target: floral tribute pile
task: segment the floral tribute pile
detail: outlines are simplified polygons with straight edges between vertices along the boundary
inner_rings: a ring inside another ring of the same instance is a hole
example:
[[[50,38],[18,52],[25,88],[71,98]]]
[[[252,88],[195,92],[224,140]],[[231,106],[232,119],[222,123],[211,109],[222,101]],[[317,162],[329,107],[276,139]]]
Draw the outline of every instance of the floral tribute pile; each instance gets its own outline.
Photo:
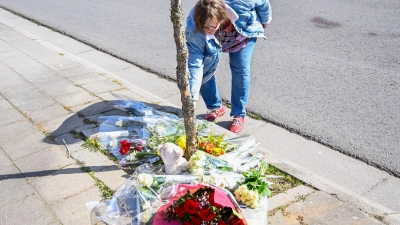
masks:
[[[208,129],[211,125],[208,121],[198,120],[198,129],[199,133],[197,149],[188,161],[183,156],[186,149],[186,135],[183,119],[171,114],[160,112],[142,103],[124,98],[122,102],[117,108],[130,112],[132,116],[107,116],[99,117],[99,131],[96,142],[115,156],[123,167],[132,163],[136,169],[135,176],[128,180],[124,188],[117,192],[111,201],[102,205],[103,209],[98,208],[100,220],[114,225],[116,221],[123,223],[130,221],[134,224],[152,224],[153,217],[161,216],[156,211],[165,201],[174,202],[163,212],[162,216],[165,220],[188,224],[200,224],[204,225],[213,224],[254,224],[266,217],[267,198],[271,193],[269,189],[271,184],[266,178],[267,163],[262,160],[262,156],[253,153],[259,143],[252,137],[248,135],[243,135],[227,138],[225,134],[217,135],[213,133]],[[180,193],[177,200],[175,194],[168,195],[168,190],[182,184],[199,184],[209,185],[192,192]],[[225,197],[229,196],[230,202],[236,202],[232,207],[214,202],[215,190],[219,196]],[[142,166],[149,168],[154,165],[158,170],[138,170]],[[242,210],[248,222],[241,215],[240,207],[249,209]],[[255,210],[250,212],[250,217],[247,210]],[[220,195],[222,189],[224,194]]]
[[[186,194],[182,196],[173,202],[173,204],[168,207],[166,211],[162,211],[161,214],[162,217],[169,222],[172,220],[178,220],[184,225],[191,225],[189,224],[198,225],[241,225],[247,224],[245,219],[241,214],[230,207],[223,206],[215,202],[214,197],[215,193],[215,189],[205,186],[201,188],[192,193],[188,190]]]

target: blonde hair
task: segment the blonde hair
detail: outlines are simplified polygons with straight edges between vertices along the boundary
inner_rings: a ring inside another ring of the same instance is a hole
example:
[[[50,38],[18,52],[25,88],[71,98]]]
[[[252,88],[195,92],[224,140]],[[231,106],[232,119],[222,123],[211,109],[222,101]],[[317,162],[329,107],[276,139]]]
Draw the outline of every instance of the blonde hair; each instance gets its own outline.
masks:
[[[214,19],[220,22],[227,18],[228,16],[227,12],[225,8],[225,1],[223,0],[199,0],[195,7],[194,12],[194,21],[196,26],[198,30],[203,30],[208,27],[210,27],[210,22]]]

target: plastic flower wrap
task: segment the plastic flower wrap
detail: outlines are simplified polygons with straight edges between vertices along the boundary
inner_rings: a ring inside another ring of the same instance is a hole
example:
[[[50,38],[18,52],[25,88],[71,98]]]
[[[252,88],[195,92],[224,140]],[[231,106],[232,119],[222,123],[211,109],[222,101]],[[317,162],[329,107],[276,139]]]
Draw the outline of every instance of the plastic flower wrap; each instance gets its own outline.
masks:
[[[146,163],[138,167],[132,175],[114,195],[109,201],[102,202],[95,207],[92,212],[92,224],[95,224],[101,221],[108,224],[151,224],[152,219],[163,202],[168,202],[169,200],[176,191],[176,185],[183,183],[190,183],[194,181],[200,181],[201,177],[199,176],[185,175],[167,175],[163,174],[163,167]]]
[[[260,156],[256,155],[250,155],[256,148],[260,143],[256,142],[255,138],[248,135],[244,136],[237,137],[230,139],[225,140],[230,142],[237,146],[233,150],[219,157],[220,158],[229,162],[233,166],[233,170],[241,173],[252,168],[257,167],[262,160]]]
[[[131,146],[134,147],[141,141],[145,143],[145,140],[149,138],[149,133],[147,130],[146,125],[141,118],[130,117],[116,116],[102,116],[98,118],[99,127],[99,131],[96,136],[102,147],[109,150],[116,158],[121,159],[131,152],[130,151]]]
[[[109,201],[99,203],[92,211],[92,224],[101,221],[107,224],[146,224],[151,220],[155,213],[162,204],[159,194],[159,189],[152,187],[152,175],[156,173],[161,173],[162,167],[155,167],[149,164],[144,164],[137,169],[134,173],[113,196]]]
[[[200,150],[197,150],[191,157],[189,161],[190,167],[190,171],[192,175],[199,175],[208,174],[212,171],[220,170],[223,171],[232,171],[233,169],[231,165],[226,161],[218,158],[212,155],[207,153]]]
[[[223,188],[234,191],[238,186],[238,184],[244,181],[244,178],[242,174],[237,173],[233,172],[219,171],[211,171],[210,174],[203,177],[203,183],[211,184],[220,188]]]

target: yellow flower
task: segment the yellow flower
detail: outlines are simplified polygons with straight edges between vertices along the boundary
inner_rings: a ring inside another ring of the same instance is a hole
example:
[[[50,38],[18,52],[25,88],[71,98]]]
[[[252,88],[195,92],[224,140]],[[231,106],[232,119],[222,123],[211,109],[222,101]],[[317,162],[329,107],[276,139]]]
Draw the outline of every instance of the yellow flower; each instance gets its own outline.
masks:
[[[186,149],[186,134],[183,134],[185,135],[181,135],[176,141],[175,144],[182,148],[184,152]]]

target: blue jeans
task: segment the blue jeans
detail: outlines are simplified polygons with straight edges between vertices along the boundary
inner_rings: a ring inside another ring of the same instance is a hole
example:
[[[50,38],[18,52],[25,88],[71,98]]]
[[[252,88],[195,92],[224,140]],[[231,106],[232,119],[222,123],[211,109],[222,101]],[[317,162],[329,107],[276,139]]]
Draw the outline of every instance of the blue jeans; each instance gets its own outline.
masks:
[[[229,53],[230,66],[231,70],[232,79],[231,90],[231,104],[232,106],[230,116],[239,116],[246,117],[246,105],[247,105],[250,87],[250,66],[255,44],[257,39],[252,37],[247,44],[247,46],[239,51],[234,53]],[[219,94],[215,78],[215,75],[212,78],[201,86],[200,92],[202,97],[205,102],[207,109],[214,109],[222,107],[222,101]]]

